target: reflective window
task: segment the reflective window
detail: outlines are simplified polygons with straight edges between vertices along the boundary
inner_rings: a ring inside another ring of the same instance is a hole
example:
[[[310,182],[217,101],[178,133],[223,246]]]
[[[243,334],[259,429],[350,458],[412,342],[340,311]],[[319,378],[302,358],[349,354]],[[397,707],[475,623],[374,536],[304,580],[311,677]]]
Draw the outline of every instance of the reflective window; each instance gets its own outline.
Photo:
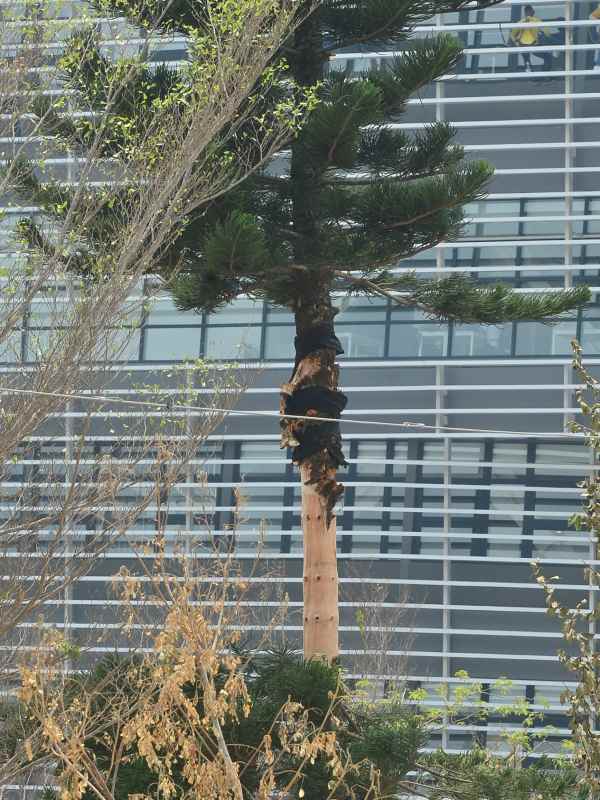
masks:
[[[586,536],[577,535],[574,531],[566,526],[557,529],[548,525],[546,520],[536,520],[534,524],[533,547],[533,554],[535,558],[575,558],[584,559],[590,557],[590,544]]]
[[[595,321],[589,320],[584,320],[583,322],[580,340],[585,355],[600,354],[600,320]]]
[[[279,360],[294,361],[294,346],[295,328],[292,326],[270,326],[265,329],[265,344],[264,355],[267,360]]]
[[[348,325],[340,324],[336,326],[336,332],[344,350],[344,357],[349,358],[354,358],[383,357],[384,353],[385,335],[385,325]]]
[[[334,299],[334,303],[340,310],[335,319],[336,327],[341,323],[353,322],[358,320],[363,321],[382,321],[385,317],[385,313],[388,305],[387,300],[380,298],[368,298],[351,296]]]
[[[422,475],[430,478],[436,475],[440,480],[444,474],[446,457],[446,450],[443,442],[437,441],[427,442],[423,445],[423,461],[433,463],[424,463],[422,469]]]
[[[427,358],[443,357],[447,355],[448,341],[448,328],[434,322],[429,324],[399,325],[392,325],[390,333],[389,356],[409,358],[423,357]]]
[[[527,466],[527,445],[523,443],[513,443],[495,442],[493,449],[493,462],[492,473],[494,478],[513,478],[523,480]]]
[[[205,350],[205,357],[212,359],[255,359],[260,357],[260,340],[262,331],[260,327],[252,328],[234,327],[230,328],[224,327],[210,327],[206,329]]]
[[[384,475],[386,467],[385,463],[387,445],[385,441],[378,442],[361,442],[358,444],[357,461],[357,472],[361,475]]]
[[[452,335],[452,350],[451,355],[455,357],[468,356],[507,356],[511,355],[512,331],[512,323],[501,325],[454,325]]]
[[[226,324],[224,325],[260,323],[262,321],[263,309],[263,305],[262,301],[256,301],[244,298],[239,298],[214,313],[209,315],[208,320],[209,324]]]
[[[201,324],[202,320],[202,316],[191,312],[184,312],[177,309],[172,299],[168,297],[160,297],[155,300],[151,300],[148,305],[147,322],[148,325],[184,325]]]
[[[487,555],[494,557],[503,557],[512,558],[521,556],[521,543],[522,525],[505,525],[495,524],[492,520],[486,529],[489,535],[487,547]]]
[[[194,328],[173,327],[175,328],[148,328],[145,333],[144,359],[157,361],[194,359],[199,357],[201,330]]]
[[[516,341],[516,355],[559,355],[571,353],[570,341],[576,336],[576,321],[565,321],[553,324],[547,324],[536,322],[517,322]]]
[[[140,329],[131,330],[125,329],[121,329],[113,332],[107,345],[106,350],[106,359],[118,361],[137,361],[139,358],[140,342]]]
[[[405,476],[407,471],[408,466],[406,462],[408,458],[408,445],[406,442],[398,441],[394,443],[394,455],[393,476]]]
[[[241,449],[241,457],[240,471],[242,480],[255,477],[262,478],[268,475],[274,476],[281,480],[285,473],[286,467],[286,455],[279,447],[277,442],[243,442]]]
[[[482,442],[468,442],[452,441],[450,451],[452,466],[452,476],[453,480],[458,477],[479,477],[483,468],[478,465],[484,458],[484,447]]]

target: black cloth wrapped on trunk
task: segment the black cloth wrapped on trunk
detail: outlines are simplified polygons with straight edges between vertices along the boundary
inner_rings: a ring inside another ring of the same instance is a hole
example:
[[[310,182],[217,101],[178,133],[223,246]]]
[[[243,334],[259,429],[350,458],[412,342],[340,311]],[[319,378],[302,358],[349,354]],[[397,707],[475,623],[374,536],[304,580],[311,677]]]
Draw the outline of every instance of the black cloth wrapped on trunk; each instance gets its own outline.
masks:
[[[335,334],[333,322],[324,322],[311,327],[301,335],[297,335],[294,340],[296,356],[295,365],[296,369],[300,361],[311,353],[321,349],[331,349],[335,351],[336,355],[340,355],[344,353],[341,343]]]
[[[316,416],[314,422],[306,420],[303,426],[297,428],[295,432],[299,445],[293,450],[293,460],[299,463],[319,452],[326,451],[327,466],[338,467],[347,465],[342,449],[342,443],[339,422],[319,422]],[[287,397],[285,410],[287,414],[305,416],[308,410],[316,410],[321,417],[339,418],[347,403],[347,396],[343,393],[312,384],[299,389]],[[296,359],[295,370],[303,358],[320,349],[333,349],[338,356],[344,352],[339,340],[335,335],[333,323],[329,322],[312,327],[302,335],[295,338]]]

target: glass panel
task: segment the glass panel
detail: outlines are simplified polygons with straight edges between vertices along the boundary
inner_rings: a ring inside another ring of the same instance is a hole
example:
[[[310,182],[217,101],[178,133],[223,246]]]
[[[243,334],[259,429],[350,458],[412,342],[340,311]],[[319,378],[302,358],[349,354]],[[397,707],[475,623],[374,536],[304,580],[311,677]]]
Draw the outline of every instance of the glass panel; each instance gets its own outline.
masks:
[[[356,320],[375,321],[385,321],[387,306],[387,301],[382,298],[375,298],[371,299],[360,297],[349,296],[341,298],[336,298],[335,303],[340,310],[339,314],[336,318],[336,325],[341,322],[350,323]]]
[[[121,361],[135,361],[139,360],[140,343],[140,330],[125,330],[121,329],[112,334],[107,350],[107,359]]]
[[[381,357],[384,355],[385,329],[385,325],[340,325],[336,326],[336,332],[344,350],[344,357],[351,358]]]
[[[577,534],[566,526],[558,530],[548,525],[545,520],[535,521],[533,552],[532,557],[537,558],[552,558],[584,559],[590,556],[590,544],[585,534]]]
[[[488,532],[490,535],[487,553],[489,556],[504,557],[519,557],[521,553],[521,542],[522,526],[509,525],[511,526],[497,525],[491,523],[488,528]],[[504,537],[510,537],[504,541]]]
[[[535,355],[544,356],[549,354],[554,355],[570,354],[571,350],[570,345],[571,340],[576,337],[576,322],[572,320],[549,325],[538,322],[523,322],[517,323],[516,343],[516,355]]]
[[[260,358],[260,339],[262,330],[260,327],[252,328],[234,327],[230,328],[224,327],[207,328],[206,337],[205,354],[207,358],[215,358],[249,359]]]
[[[253,476],[259,476],[272,475],[281,479],[285,472],[286,464],[286,458],[285,453],[281,450],[276,442],[270,443],[263,443],[243,442],[241,449],[241,458],[244,463],[240,464],[241,480]]]
[[[483,443],[479,442],[452,442],[450,451],[452,464],[451,468],[452,472],[452,479],[458,476],[465,477],[480,477],[483,468],[479,466],[479,462],[483,460]]]
[[[209,315],[208,324],[244,324],[259,323],[262,321],[263,309],[263,305],[262,301],[257,301],[245,298],[239,298],[218,311]]]
[[[271,360],[280,360],[293,361],[294,357],[294,346],[295,328],[292,326],[270,326],[265,329],[265,358]]]
[[[452,356],[509,356],[511,352],[512,324],[503,325],[454,325],[452,336]]]
[[[536,462],[543,464],[553,465],[566,464],[574,464],[580,466],[585,470],[585,465],[590,464],[591,453],[588,449],[579,445],[574,445],[558,443],[552,444],[546,444],[538,443],[536,449]],[[574,472],[569,474],[575,475],[578,473]]]
[[[389,356],[396,357],[414,358],[419,357],[443,357],[447,356],[448,338],[448,327],[435,323],[410,325],[391,325]]]
[[[419,537],[421,542],[420,553],[424,555],[428,555],[439,554],[443,552],[443,545],[444,533],[442,529],[427,526],[420,532],[428,535],[426,535]]]
[[[527,468],[527,446],[524,444],[498,442],[494,444],[493,453],[493,472],[494,476],[503,477],[518,477],[522,479]]]
[[[267,322],[274,321],[280,323],[293,323],[293,315],[288,308],[279,306],[267,306]]]
[[[365,518],[373,517],[376,515],[378,507],[382,506],[383,498],[383,486],[358,486],[355,490],[355,498],[354,505],[358,507],[363,506],[377,509],[374,511],[368,511]],[[357,515],[355,511],[355,520]]]
[[[386,442],[362,442],[358,444],[357,466],[357,471],[362,475],[381,475],[385,474]]]
[[[162,297],[149,302],[148,314],[147,321],[149,325],[191,325],[196,324],[201,325],[202,321],[202,315],[191,312],[184,312],[177,309],[173,301],[170,297]]]
[[[422,466],[422,474],[429,477],[434,476],[442,477],[444,472],[445,449],[443,442],[425,442],[423,449],[423,461],[441,462],[438,464],[435,463]]]
[[[196,359],[199,354],[201,330],[193,328],[174,327],[172,328],[158,329],[146,328],[145,335],[144,360],[154,361]]]
[[[584,353],[587,356],[600,353],[600,321],[596,321],[584,320],[583,323],[580,343],[583,347]]]
[[[247,486],[245,492],[248,496],[248,502],[243,511],[243,515],[247,526],[255,525],[258,531],[258,527],[263,520],[273,529],[281,530],[282,524],[283,488],[277,487],[265,487]]]
[[[393,468],[393,476],[406,476],[407,468],[406,460],[408,459],[408,444],[404,442],[395,442],[394,449],[394,461],[399,463],[394,463]]]
[[[490,495],[490,509],[501,512],[493,515],[493,521],[510,521],[515,525],[522,526],[522,513],[524,509],[524,490],[512,489],[506,492],[497,491],[492,485]]]
[[[431,319],[424,312],[419,309],[413,308],[406,308],[395,305],[391,307],[391,314],[393,322],[401,322],[426,321]]]

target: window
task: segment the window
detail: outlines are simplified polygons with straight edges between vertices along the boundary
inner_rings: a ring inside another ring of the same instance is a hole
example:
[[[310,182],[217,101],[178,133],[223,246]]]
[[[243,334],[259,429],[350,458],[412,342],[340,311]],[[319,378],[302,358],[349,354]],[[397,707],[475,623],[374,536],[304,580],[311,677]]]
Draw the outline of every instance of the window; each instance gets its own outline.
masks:
[[[385,472],[386,466],[384,462],[386,458],[386,442],[359,442],[357,450],[357,471],[362,476],[376,475],[383,476]]]
[[[294,361],[294,344],[295,330],[294,326],[286,326],[270,326],[265,329],[265,344],[264,355],[266,359],[273,360],[279,360]]]
[[[448,327],[435,323],[424,324],[396,325],[391,326],[389,353],[391,357],[413,358],[420,357],[430,358],[443,357],[447,356],[448,338]]]
[[[517,322],[516,345],[516,355],[533,355],[541,356],[571,354],[570,341],[576,337],[576,320],[559,322],[553,325],[544,324],[540,322]]]
[[[168,297],[159,297],[155,301],[151,301],[148,308],[147,325],[187,325],[196,324],[200,325],[202,321],[202,315],[181,311],[176,308],[172,299]]]
[[[344,358],[378,358],[383,357],[384,353],[385,335],[385,326],[368,324],[358,325],[345,325],[341,324],[336,326],[336,332],[344,350]]]
[[[469,356],[493,356],[500,357],[511,356],[512,323],[501,325],[466,325],[454,324],[452,334],[452,357]]]
[[[256,359],[260,357],[260,346],[261,328],[225,327],[207,327],[206,335],[205,356],[211,359]]]
[[[257,324],[261,323],[263,314],[263,305],[262,301],[256,301],[245,298],[239,298],[216,312],[208,316],[208,325],[216,324],[227,325],[242,325]]]
[[[173,328],[148,328],[145,332],[144,359],[148,361],[159,361],[195,359],[199,356],[201,330],[197,328],[171,327]]]

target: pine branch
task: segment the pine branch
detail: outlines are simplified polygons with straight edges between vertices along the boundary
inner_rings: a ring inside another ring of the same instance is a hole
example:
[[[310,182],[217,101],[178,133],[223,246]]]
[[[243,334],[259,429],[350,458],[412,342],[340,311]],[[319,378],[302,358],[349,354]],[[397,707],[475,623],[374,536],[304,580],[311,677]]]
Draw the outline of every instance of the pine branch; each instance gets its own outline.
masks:
[[[400,180],[413,180],[419,177],[426,177],[458,168],[464,156],[463,148],[452,143],[456,131],[446,122],[438,122],[427,126],[412,137],[401,131],[392,130],[384,126],[372,126],[363,131],[361,143],[356,163],[378,172],[385,171],[390,173],[388,177]]]
[[[453,35],[443,33],[437,36],[411,42],[411,47],[402,51],[402,55],[395,58],[386,66],[367,73],[368,78],[381,89],[385,109],[388,113],[402,111],[407,99],[422,88],[450,71],[457,63],[462,55],[462,45]]]
[[[556,317],[579,307],[590,301],[591,293],[587,287],[579,287],[569,290],[539,294],[521,294],[503,285],[481,287],[467,275],[455,274],[439,280],[421,280],[412,275],[403,276],[396,280],[393,288],[397,291],[405,291],[412,302],[435,319],[468,323],[496,324],[512,321],[539,320]]]
[[[457,274],[437,280],[420,280],[413,273],[399,277],[388,272],[383,272],[370,279],[347,270],[336,270],[335,274],[347,280],[350,291],[359,291],[384,297],[401,306],[417,308],[429,316],[442,321],[452,321],[463,323],[499,324],[503,322],[538,320],[557,317],[588,303],[592,294],[587,287],[579,287],[570,290],[531,295],[521,294],[503,285],[488,287],[479,285],[467,275]]]
[[[380,242],[383,236],[388,235],[391,247],[403,240],[407,242],[435,241],[440,237],[454,237],[459,233],[462,222],[462,206],[480,197],[484,187],[491,174],[491,167],[484,162],[471,162],[460,169],[441,176],[416,181],[411,183],[382,180],[357,194],[353,217],[357,224],[362,226],[365,238]],[[395,240],[392,234],[400,238]]]
[[[367,79],[353,80],[347,76],[339,74],[331,76],[324,84],[320,93],[320,103],[311,116],[306,127],[301,136],[301,141],[309,158],[323,170],[330,166],[343,167],[351,167],[355,162],[361,140],[361,127],[381,121],[383,117],[381,92],[373,82]]]
[[[407,39],[415,26],[426,22],[436,15],[460,10],[465,7],[478,9],[490,7],[499,4],[503,0],[478,0],[474,7],[470,0],[450,0],[444,3],[437,0],[358,0],[350,5],[342,0],[329,0],[325,4],[322,12],[324,27],[328,32],[333,32],[329,46],[333,49],[366,43],[378,43],[401,42]]]

